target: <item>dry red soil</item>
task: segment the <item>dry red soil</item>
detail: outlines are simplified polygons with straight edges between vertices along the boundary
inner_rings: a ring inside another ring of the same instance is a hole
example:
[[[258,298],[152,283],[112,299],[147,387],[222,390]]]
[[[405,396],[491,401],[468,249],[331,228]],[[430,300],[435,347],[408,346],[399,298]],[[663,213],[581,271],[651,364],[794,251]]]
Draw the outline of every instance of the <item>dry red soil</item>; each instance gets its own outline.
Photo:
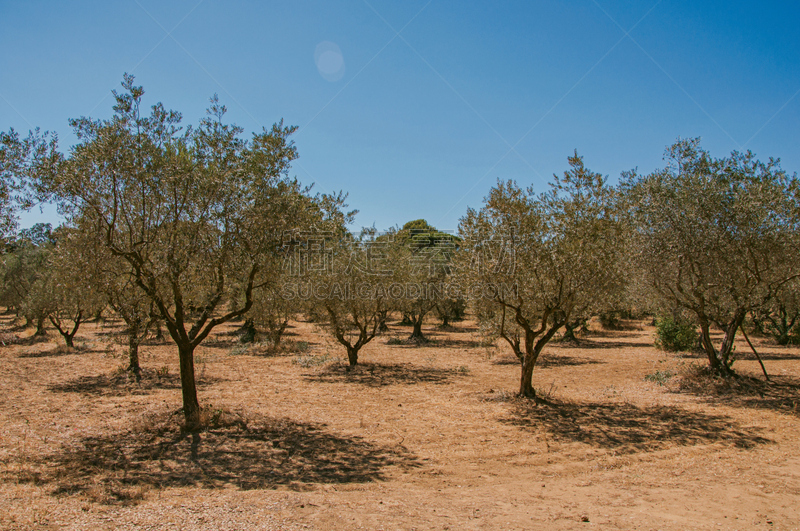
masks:
[[[196,351],[200,399],[208,429],[197,434],[181,432],[180,393],[176,348],[156,341],[142,346],[144,378],[138,385],[127,378],[121,322],[90,323],[78,333],[76,350],[64,349],[56,333],[39,342],[27,337],[31,331],[12,331],[11,316],[2,316],[0,362],[0,527],[14,529],[685,529],[800,530],[800,348],[776,346],[763,337],[754,341],[774,382],[767,386],[745,343],[737,344],[737,372],[750,378],[734,387],[690,377],[701,358],[663,353],[653,347],[653,329],[644,322],[626,322],[625,330],[589,332],[577,345],[552,343],[534,374],[535,386],[548,402],[539,405],[514,398],[520,369],[506,347],[483,345],[474,324],[465,321],[446,331],[426,326],[431,343],[417,347],[388,340],[406,337],[411,331],[397,324],[362,350],[361,367],[347,372],[344,352],[314,323],[292,323],[283,353],[237,344],[234,324],[221,328]],[[644,379],[648,374],[671,375],[660,382]]]

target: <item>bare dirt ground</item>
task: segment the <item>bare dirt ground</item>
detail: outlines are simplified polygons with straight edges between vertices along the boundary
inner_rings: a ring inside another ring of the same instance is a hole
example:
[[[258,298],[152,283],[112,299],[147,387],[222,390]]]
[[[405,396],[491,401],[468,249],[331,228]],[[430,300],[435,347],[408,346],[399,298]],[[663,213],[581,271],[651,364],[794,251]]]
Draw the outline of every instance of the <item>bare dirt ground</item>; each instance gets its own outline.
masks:
[[[2,316],[0,361],[0,527],[14,529],[444,529],[800,529],[800,349],[755,341],[775,382],[767,387],[745,343],[737,344],[739,373],[755,378],[736,390],[681,378],[703,359],[662,353],[652,346],[653,329],[642,322],[626,322],[626,330],[590,332],[578,345],[552,343],[533,379],[549,406],[514,399],[520,369],[507,348],[482,345],[474,325],[465,321],[446,331],[427,326],[431,345],[386,344],[410,331],[391,322],[392,331],[363,348],[360,369],[345,371],[345,352],[313,323],[292,323],[285,352],[276,354],[259,347],[242,348],[233,333],[236,323],[221,329],[196,351],[200,399],[210,429],[194,435],[180,432],[180,393],[176,350],[168,344],[150,343],[142,347],[144,378],[140,385],[128,381],[119,322],[86,325],[78,334],[76,351],[66,350],[55,332],[42,342],[26,338],[31,332],[11,331],[11,316]]]

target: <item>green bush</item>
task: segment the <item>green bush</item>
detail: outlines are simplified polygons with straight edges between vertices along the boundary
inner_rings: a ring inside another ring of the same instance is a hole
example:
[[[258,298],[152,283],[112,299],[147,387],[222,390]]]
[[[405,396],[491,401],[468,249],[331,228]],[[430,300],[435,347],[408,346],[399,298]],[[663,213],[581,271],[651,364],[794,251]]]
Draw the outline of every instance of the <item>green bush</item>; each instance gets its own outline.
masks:
[[[655,323],[656,329],[656,335],[655,346],[661,350],[676,352],[693,350],[697,344],[699,337],[695,326],[691,321],[670,316],[663,316],[656,319]]]

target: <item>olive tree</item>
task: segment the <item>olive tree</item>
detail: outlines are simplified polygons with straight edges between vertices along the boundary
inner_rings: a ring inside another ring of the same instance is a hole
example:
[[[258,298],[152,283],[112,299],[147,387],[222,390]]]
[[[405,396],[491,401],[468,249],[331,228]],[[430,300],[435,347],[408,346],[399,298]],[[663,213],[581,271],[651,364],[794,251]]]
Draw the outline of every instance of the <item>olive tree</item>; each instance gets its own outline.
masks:
[[[284,284],[271,283],[257,292],[252,310],[247,314],[250,316],[246,324],[266,330],[267,338],[275,348],[279,345],[290,320],[300,313],[304,307],[299,300],[283,297],[281,292]]]
[[[384,269],[374,268],[375,264],[371,259],[375,246],[382,246],[382,242],[375,242],[375,232],[367,230],[357,237],[353,235],[343,238],[336,244],[329,269],[322,278],[327,282],[327,288],[316,293],[322,297],[321,303],[328,315],[330,331],[337,341],[346,348],[350,367],[357,365],[359,351],[378,334],[390,300],[389,285],[391,278]]]
[[[125,334],[127,341],[129,362],[126,370],[138,381],[141,379],[141,370],[139,348],[158,319],[153,302],[146,294],[136,286],[136,279],[124,265],[115,260],[109,263],[118,267],[110,268],[103,272],[107,275],[102,287],[106,302],[125,323]]]
[[[48,261],[55,243],[50,224],[38,224],[23,230],[6,246],[6,252],[0,257],[2,265],[2,286],[0,286],[0,303],[25,318],[28,324],[35,324],[37,336],[45,333],[44,329],[47,318],[47,309],[38,298],[39,286],[46,274]]]
[[[132,76],[125,75],[122,93],[115,92],[114,117],[104,120],[81,118],[70,121],[80,142],[64,158],[38,171],[37,183],[39,191],[58,202],[67,218],[84,217],[97,226],[107,251],[126,262],[136,287],[150,299],[178,349],[184,413],[187,429],[197,429],[201,420],[195,380],[194,351],[215,327],[245,314],[253,305],[253,293],[265,281],[263,264],[278,251],[282,234],[311,216],[313,201],[297,181],[287,177],[291,162],[298,154],[290,136],[296,129],[278,123],[247,139],[241,137],[242,128],[224,122],[225,107],[214,97],[207,115],[196,128],[180,129],[181,115],[157,103],[147,115],[142,108],[143,88],[134,85]]]
[[[537,194],[530,188],[523,190],[514,181],[500,182],[490,192],[481,210],[469,209],[459,227],[466,251],[460,258],[468,262],[461,266],[461,276],[483,328],[506,342],[520,361],[521,370],[519,395],[535,399],[532,377],[535,366],[543,349],[565,323],[601,312],[623,287],[622,254],[625,225],[619,218],[615,190],[608,185],[606,178],[585,168],[582,158],[575,154],[568,159],[570,167],[562,176],[554,175],[549,192]]]
[[[72,227],[61,226],[56,231],[56,244],[46,265],[46,270],[36,288],[42,292],[35,294],[49,320],[63,338],[67,347],[74,348],[74,339],[81,325],[98,312],[105,304],[98,289],[99,279],[95,266],[96,262],[90,246],[87,246],[87,235]]]
[[[631,256],[641,276],[640,284],[660,306],[670,311],[683,310],[693,315],[700,327],[701,343],[712,371],[723,376],[732,376],[734,339],[747,314],[767,303],[773,295],[798,275],[798,229],[800,222],[798,183],[795,175],[787,175],[776,160],[761,162],[751,153],[733,152],[730,157],[716,159],[700,147],[699,139],[685,139],[678,141],[666,150],[667,166],[648,175],[626,174],[622,186],[633,224]],[[722,341],[716,347],[711,338],[712,324],[723,331]]]

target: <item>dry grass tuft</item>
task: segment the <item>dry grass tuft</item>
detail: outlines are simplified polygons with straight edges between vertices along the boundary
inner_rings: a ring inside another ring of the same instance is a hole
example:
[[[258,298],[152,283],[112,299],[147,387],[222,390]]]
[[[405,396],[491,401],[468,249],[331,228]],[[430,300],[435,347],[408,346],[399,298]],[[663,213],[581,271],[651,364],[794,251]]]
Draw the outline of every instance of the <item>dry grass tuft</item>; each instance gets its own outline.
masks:
[[[516,393],[503,389],[498,390],[490,389],[488,393],[481,398],[482,401],[487,402],[511,402],[517,397]]]

